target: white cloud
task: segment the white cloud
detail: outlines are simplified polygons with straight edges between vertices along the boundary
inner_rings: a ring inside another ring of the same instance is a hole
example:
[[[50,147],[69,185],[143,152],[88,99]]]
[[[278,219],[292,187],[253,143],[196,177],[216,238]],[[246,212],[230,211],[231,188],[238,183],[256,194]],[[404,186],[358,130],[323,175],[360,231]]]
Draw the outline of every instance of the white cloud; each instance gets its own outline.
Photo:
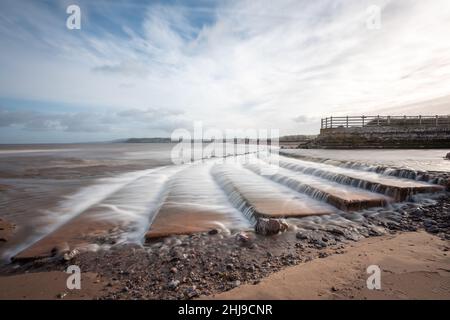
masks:
[[[0,15],[0,37],[9,43],[0,54],[0,96],[87,105],[117,112],[135,108],[146,114],[149,109],[173,111],[182,110],[183,114],[170,122],[175,126],[199,119],[207,126],[226,128],[280,128],[282,134],[312,133],[320,126],[317,118],[332,114],[352,114],[373,113],[398,104],[407,104],[448,95],[450,86],[450,43],[447,38],[450,27],[450,4],[449,0],[419,1],[398,0],[362,1],[249,1],[227,1],[225,5],[203,11],[196,8],[157,5],[144,8],[144,20],[137,25],[118,17],[116,22],[126,36],[112,32],[92,33],[87,31],[97,23],[90,14],[92,2],[82,3],[82,11],[86,10],[86,20],[81,31],[69,31],[56,25],[64,25],[64,9],[60,16],[33,2],[26,3],[34,8],[23,11],[24,2],[7,2],[8,9]],[[366,25],[366,8],[374,3],[382,8],[381,30],[367,30]],[[197,19],[202,13],[212,19],[203,26]],[[305,119],[301,129],[295,119]],[[425,106],[422,113],[434,113]]]

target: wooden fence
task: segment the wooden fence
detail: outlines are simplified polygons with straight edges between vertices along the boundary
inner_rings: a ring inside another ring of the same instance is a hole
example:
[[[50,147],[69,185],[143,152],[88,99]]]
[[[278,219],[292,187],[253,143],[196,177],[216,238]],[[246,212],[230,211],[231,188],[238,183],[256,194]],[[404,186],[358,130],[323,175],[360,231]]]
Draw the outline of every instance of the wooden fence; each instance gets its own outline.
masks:
[[[334,128],[368,127],[396,126],[431,127],[441,127],[450,126],[450,115],[446,115],[424,116],[421,115],[417,116],[354,116],[332,117],[321,118],[321,129]]]

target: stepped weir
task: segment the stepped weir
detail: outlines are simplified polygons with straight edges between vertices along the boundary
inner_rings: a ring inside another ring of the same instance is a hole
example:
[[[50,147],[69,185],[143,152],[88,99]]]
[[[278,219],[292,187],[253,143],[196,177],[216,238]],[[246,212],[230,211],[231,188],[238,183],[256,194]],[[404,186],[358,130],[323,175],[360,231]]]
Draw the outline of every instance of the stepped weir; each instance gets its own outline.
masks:
[[[14,255],[17,261],[52,256],[59,247],[82,248],[103,245],[111,246],[117,243],[131,242],[139,243],[173,235],[188,234],[220,229],[230,232],[251,229],[259,218],[284,218],[289,225],[290,219],[300,219],[304,217],[340,217],[357,216],[359,211],[388,207],[396,203],[410,201],[420,194],[426,195],[446,192],[442,181],[428,180],[422,173],[382,168],[378,169],[361,163],[343,164],[337,161],[328,161],[282,153],[278,158],[278,169],[272,173],[264,169],[273,162],[272,155],[261,157],[252,154],[253,161],[245,162],[228,161],[222,162],[212,158],[200,163],[193,163],[180,166],[170,166],[134,173],[112,181],[103,181],[99,184],[109,183],[111,189],[93,202],[80,207],[76,195],[60,208],[71,211],[69,217]],[[84,194],[93,191],[91,187],[79,193]]]

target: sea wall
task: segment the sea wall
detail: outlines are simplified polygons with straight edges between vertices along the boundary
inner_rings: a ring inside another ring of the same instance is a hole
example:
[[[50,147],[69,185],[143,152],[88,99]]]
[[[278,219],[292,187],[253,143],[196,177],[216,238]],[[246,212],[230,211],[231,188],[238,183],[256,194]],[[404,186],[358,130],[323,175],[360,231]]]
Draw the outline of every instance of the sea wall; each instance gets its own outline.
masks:
[[[377,127],[373,126],[367,127],[359,127],[347,128],[343,127],[333,128],[325,128],[321,129],[320,134],[317,138],[306,146],[308,148],[450,148],[450,127],[425,127],[403,126],[383,126]]]

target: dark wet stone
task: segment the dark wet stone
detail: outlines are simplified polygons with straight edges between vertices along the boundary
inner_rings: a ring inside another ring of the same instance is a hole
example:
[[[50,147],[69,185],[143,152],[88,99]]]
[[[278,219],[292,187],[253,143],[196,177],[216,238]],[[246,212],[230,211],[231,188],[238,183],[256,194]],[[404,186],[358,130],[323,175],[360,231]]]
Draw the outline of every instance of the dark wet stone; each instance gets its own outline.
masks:
[[[279,219],[275,219],[271,218],[268,219],[264,218],[259,218],[255,226],[255,232],[262,235],[274,235],[287,230],[288,229],[288,225],[283,221]]]
[[[218,230],[217,229],[213,229],[209,231],[208,234],[210,235],[214,235],[218,234]]]

